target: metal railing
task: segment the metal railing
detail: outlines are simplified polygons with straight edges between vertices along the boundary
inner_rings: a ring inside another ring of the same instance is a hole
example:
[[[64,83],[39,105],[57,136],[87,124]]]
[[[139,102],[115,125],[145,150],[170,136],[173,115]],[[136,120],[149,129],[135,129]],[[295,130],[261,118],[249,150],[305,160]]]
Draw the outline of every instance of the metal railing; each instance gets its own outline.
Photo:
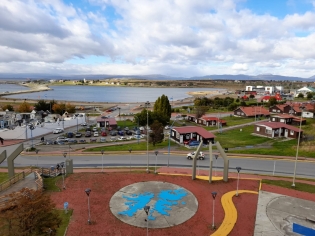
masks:
[[[26,176],[32,172],[32,169],[28,169],[26,170],[25,170],[15,175],[9,179],[5,181],[0,184],[0,192],[5,190],[12,186],[14,184],[24,179],[25,179]]]
[[[44,184],[43,185],[43,180],[40,174],[36,171],[34,171],[35,178],[35,182],[37,187],[37,190],[41,190],[42,192],[43,188]]]

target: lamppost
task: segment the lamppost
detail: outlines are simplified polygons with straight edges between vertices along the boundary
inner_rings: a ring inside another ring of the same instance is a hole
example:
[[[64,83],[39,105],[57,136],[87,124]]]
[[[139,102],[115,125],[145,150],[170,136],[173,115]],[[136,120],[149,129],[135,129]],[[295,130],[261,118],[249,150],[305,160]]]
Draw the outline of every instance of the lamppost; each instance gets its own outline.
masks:
[[[137,123],[138,121],[137,125],[138,123],[137,130],[138,132],[139,128],[139,120],[138,116],[134,116],[136,119],[137,117]],[[139,145],[139,138],[137,136],[137,141]],[[137,134],[138,136],[138,133]]]
[[[103,163],[104,151],[105,150],[101,150],[102,158],[102,172],[104,172],[103,165],[104,161]]]
[[[85,189],[85,192],[88,198],[88,224],[91,224],[90,209],[90,205],[89,198],[91,191],[91,190],[92,189],[89,188]]]
[[[38,154],[39,150],[36,150],[37,160],[37,168],[38,166]]]
[[[301,130],[302,132],[301,128],[302,124],[303,112],[304,107],[300,107],[301,111],[300,124],[299,129],[298,142],[296,152],[296,156],[295,160],[294,171],[293,180],[292,187],[296,187],[295,186],[296,170],[298,157],[299,149],[301,134]]]
[[[217,192],[212,192],[213,202],[213,212],[212,227],[213,231],[216,227],[215,226],[214,220],[215,210],[215,199],[217,195]]]
[[[32,124],[29,124],[29,129],[31,130],[31,134],[32,146],[32,150],[34,146],[33,141],[33,137],[32,132],[35,128],[36,127]]]
[[[129,153],[130,165],[130,174],[131,172],[131,153],[132,149],[130,148],[128,149]]]
[[[239,180],[239,174],[242,168],[240,167],[236,167],[237,173],[238,171],[237,185],[236,196],[238,196],[238,192]]]
[[[67,152],[64,152],[63,155],[65,159],[65,163],[66,161]],[[65,177],[66,175],[66,167],[65,169]]]
[[[61,162],[60,165],[62,169],[63,185],[63,189],[67,189],[66,188],[64,180],[64,167],[65,163],[63,162]]]
[[[120,111],[120,109],[122,108],[118,107],[119,113],[119,120],[121,120]]]
[[[144,210],[146,214],[146,217],[145,221],[147,222],[147,236],[148,236],[148,215],[150,210],[150,206],[146,206],[145,205]]]
[[[168,150],[168,160],[167,167],[169,167],[170,153],[170,141],[172,129],[175,122],[177,118],[175,118],[175,119],[171,125],[170,128],[169,135]]]
[[[145,104],[145,106],[147,110],[147,127],[146,131],[148,132],[146,132],[147,136],[147,171],[146,169],[147,173],[151,172],[149,170],[149,154],[148,150],[149,142],[149,131],[148,133],[149,129],[149,125],[148,127],[149,122],[148,115],[148,108],[150,104],[150,103],[148,100]]]
[[[78,131],[78,121],[79,117],[77,116],[76,115],[77,127],[77,133]]]
[[[159,152],[157,150],[154,152],[156,156],[155,169],[155,175],[157,173],[156,169],[157,165],[157,156]]]
[[[216,177],[216,173],[217,163],[218,155],[214,155],[215,157],[215,175]]]

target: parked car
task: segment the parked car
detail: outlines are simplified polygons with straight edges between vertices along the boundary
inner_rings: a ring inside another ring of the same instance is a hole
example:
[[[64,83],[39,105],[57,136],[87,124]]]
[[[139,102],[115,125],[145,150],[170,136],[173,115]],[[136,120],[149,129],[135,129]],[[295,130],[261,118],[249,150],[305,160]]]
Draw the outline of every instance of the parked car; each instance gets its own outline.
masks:
[[[123,136],[125,135],[124,131],[121,130],[117,132],[118,135]]]
[[[197,146],[201,143],[198,141],[191,141],[191,143],[190,141],[188,145],[191,146]]]
[[[51,140],[46,140],[45,143],[47,145],[54,145],[55,143],[55,141]]]
[[[65,142],[61,141],[56,141],[56,144],[61,145],[65,145]]]
[[[55,128],[57,129],[53,130],[53,134],[58,134],[63,132],[65,131],[61,128]]]
[[[124,129],[125,131],[129,131],[129,127],[125,127]]]
[[[85,122],[80,125],[82,126],[87,126],[87,123]]]
[[[111,137],[110,140],[111,141],[115,141],[118,140],[114,137]]]
[[[69,139],[68,142],[69,143],[75,144],[78,143],[77,140],[73,139]]]
[[[93,136],[96,137],[100,136],[98,135],[100,134],[96,131],[97,132],[94,132]]]
[[[100,138],[100,142],[106,142],[106,138],[102,137]]]
[[[57,137],[56,141],[59,142],[67,142],[68,140],[69,139],[61,136],[59,137]]]
[[[191,139],[183,141],[184,145],[189,145],[190,142],[195,141],[197,140],[195,139]]]
[[[127,130],[126,133],[126,135],[132,135],[132,132],[129,130]]]
[[[107,136],[107,135],[106,131],[102,131],[101,134],[101,136]]]
[[[74,133],[70,132],[67,133],[67,138],[73,138],[74,137]]]
[[[93,130],[94,132],[99,130],[98,129],[97,127],[93,127]]]
[[[80,139],[79,142],[82,143],[86,143],[86,140],[84,139]]]
[[[192,152],[187,154],[187,159],[192,160],[195,154],[195,152]],[[205,154],[202,152],[200,152],[198,158],[200,160],[204,160],[205,158]]]
[[[82,137],[82,133],[78,133],[80,132],[76,133],[75,137],[78,138]]]
[[[85,133],[85,137],[91,137],[91,133],[92,132],[88,131]]]
[[[126,137],[122,137],[122,136],[117,139],[120,141],[126,141],[127,140]]]
[[[116,136],[118,134],[114,131],[111,131],[110,134],[112,136]]]

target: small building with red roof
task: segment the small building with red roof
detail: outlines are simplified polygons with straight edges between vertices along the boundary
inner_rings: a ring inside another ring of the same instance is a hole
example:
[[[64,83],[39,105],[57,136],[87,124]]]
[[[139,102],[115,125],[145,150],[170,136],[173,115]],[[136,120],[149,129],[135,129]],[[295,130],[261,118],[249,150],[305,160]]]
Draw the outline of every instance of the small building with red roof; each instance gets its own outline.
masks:
[[[103,127],[108,128],[115,129],[117,128],[117,124],[116,119],[112,117],[100,116],[96,118],[97,126],[98,127]]]
[[[291,106],[288,104],[276,104],[270,107],[269,108],[269,112],[274,113],[281,113],[290,114]]]
[[[272,98],[275,98],[277,102],[279,102],[283,100],[281,96],[278,94],[277,94],[274,96],[267,95],[261,98],[261,102],[270,102],[268,101]]]
[[[298,125],[300,125],[301,119],[300,117],[292,116],[294,115],[283,114],[279,114],[277,115],[273,115],[270,117],[270,121],[273,122],[279,122],[287,124]],[[303,125],[306,124],[306,119],[303,119],[302,117],[302,123]]]
[[[207,144],[210,142],[214,143],[214,140],[215,136],[210,132],[201,127],[195,126],[184,126],[182,127],[173,127],[170,131],[170,137],[176,142],[182,144],[185,142],[183,141],[194,140],[201,141],[205,144]]]
[[[255,124],[254,129],[254,134],[261,136],[272,138],[283,138],[283,137],[287,138],[291,138],[298,139],[300,134],[300,137],[303,137],[303,131],[296,127],[280,122],[260,122]]]
[[[228,123],[224,120],[217,118],[219,117],[214,117],[202,116],[202,117],[197,119],[197,124],[203,125],[206,126],[217,126],[218,124],[218,123],[223,126],[226,126],[227,124]]]
[[[270,112],[265,107],[261,106],[251,106],[249,107],[239,107],[233,111],[234,115],[234,116],[243,117],[268,117],[270,116]]]

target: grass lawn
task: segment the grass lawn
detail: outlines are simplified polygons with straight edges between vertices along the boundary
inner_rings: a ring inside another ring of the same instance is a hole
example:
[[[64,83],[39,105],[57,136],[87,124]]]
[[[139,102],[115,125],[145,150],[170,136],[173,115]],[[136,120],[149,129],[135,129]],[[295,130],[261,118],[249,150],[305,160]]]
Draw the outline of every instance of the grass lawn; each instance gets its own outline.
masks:
[[[9,179],[8,174],[8,173],[3,172],[5,173],[0,172],[0,183],[1,183]]]
[[[311,193],[315,193],[315,190],[314,185],[307,184],[303,183],[296,183],[295,187],[293,188],[292,185],[292,181],[276,180],[269,180],[263,179],[262,182],[263,183],[271,185],[273,185],[290,189],[293,189],[300,191]]]
[[[62,176],[56,176],[58,177],[50,178],[49,177],[43,178],[45,190],[46,191],[59,192],[60,190],[60,189],[56,184],[57,181],[62,181]]]
[[[126,144],[122,143],[115,145],[111,146],[107,146],[91,148],[84,150],[84,152],[100,152],[101,150],[108,151],[128,151],[131,147],[132,151],[142,151],[147,150],[147,143],[143,141],[142,141],[138,143],[132,143]],[[148,148],[149,150],[153,150],[160,149],[168,147],[168,139],[167,141],[163,141],[162,143],[155,144],[155,146],[153,146],[150,142]],[[178,145],[173,142],[170,142],[171,146]]]
[[[253,125],[249,125],[251,126],[242,127],[242,131],[239,130],[241,129],[237,129],[221,132],[223,133],[217,133],[215,134],[216,136],[215,140],[220,142],[221,146],[225,148],[229,148],[245,146],[257,145],[258,144],[264,143],[271,140],[268,138],[261,137],[250,135],[252,134],[254,130]]]
[[[62,219],[62,223],[61,224],[57,230],[57,231],[56,235],[59,236],[64,236],[66,229],[68,225],[73,212],[73,210],[68,210],[68,211],[66,214],[64,210],[56,210],[61,218]]]
[[[137,126],[137,123],[135,123],[129,120],[124,120],[126,121],[122,120],[125,118],[123,117],[122,116],[120,121],[120,118],[117,122],[117,126],[120,126],[122,128],[129,127],[127,128],[131,129],[136,126]]]

